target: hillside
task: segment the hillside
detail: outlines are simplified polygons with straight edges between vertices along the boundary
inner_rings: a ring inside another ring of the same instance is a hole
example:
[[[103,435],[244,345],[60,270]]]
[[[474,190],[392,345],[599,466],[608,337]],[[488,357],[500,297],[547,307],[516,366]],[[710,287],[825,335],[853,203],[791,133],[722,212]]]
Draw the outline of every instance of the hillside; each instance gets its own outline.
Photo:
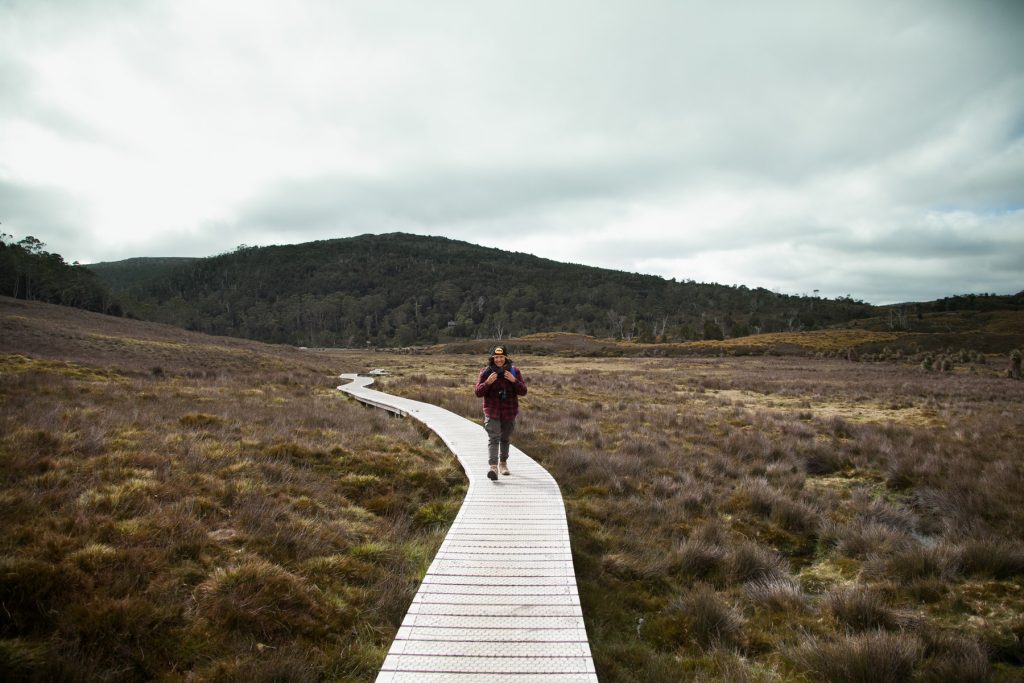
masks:
[[[176,268],[188,265],[198,259],[188,257],[137,257],[114,262],[104,262],[88,264],[88,269],[94,272],[113,289],[120,291],[133,288],[150,286],[168,278]]]
[[[40,301],[116,315],[122,315],[120,306],[94,272],[76,263],[67,263],[61,255],[46,251],[46,245],[37,238],[29,236],[17,241],[10,235],[0,232],[0,295],[31,301]]]
[[[730,338],[763,332],[817,329],[878,313],[878,308],[846,298],[836,300],[782,295],[764,289],[691,282],[556,262],[526,254],[482,247],[451,239],[395,233],[268,247],[243,247],[231,253],[181,263],[136,259],[130,264],[108,263],[92,267],[120,298],[131,315],[209,333],[316,347],[398,346],[480,338],[504,338],[540,332],[561,331],[644,342]]]

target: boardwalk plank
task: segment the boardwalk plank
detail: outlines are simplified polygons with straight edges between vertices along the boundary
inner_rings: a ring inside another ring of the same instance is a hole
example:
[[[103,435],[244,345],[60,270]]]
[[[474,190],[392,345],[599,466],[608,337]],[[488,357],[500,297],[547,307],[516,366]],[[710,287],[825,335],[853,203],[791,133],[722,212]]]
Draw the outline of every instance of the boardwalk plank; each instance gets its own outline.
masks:
[[[427,573],[398,632],[377,679],[378,683],[445,682],[463,683],[519,681],[530,683],[594,683],[597,679],[583,621],[573,567],[563,500],[556,482],[542,467],[514,446],[509,461],[512,474],[493,482],[486,478],[487,464],[486,434],[481,426],[439,407],[368,389],[373,379],[347,374],[340,376],[352,382],[338,389],[369,405],[420,420],[439,435],[460,461],[469,479],[469,488],[460,510]]]

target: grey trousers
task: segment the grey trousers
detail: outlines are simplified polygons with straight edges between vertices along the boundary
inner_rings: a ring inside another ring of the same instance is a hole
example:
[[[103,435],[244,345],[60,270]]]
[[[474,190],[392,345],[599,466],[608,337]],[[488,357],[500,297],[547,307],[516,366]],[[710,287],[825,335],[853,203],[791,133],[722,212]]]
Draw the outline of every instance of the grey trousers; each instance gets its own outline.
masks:
[[[496,465],[499,460],[499,452],[501,461],[506,461],[509,456],[510,438],[515,426],[515,419],[502,420],[485,417],[484,426],[488,436],[488,465]]]

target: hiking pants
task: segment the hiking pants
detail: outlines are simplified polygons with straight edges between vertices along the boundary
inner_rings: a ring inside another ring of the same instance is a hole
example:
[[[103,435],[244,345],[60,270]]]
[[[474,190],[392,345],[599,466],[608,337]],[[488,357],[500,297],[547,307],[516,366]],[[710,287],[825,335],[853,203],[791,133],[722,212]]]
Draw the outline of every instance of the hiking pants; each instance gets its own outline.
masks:
[[[510,437],[515,427],[515,418],[503,420],[485,417],[484,426],[488,436],[488,465],[498,465],[499,458],[503,462],[509,458]]]

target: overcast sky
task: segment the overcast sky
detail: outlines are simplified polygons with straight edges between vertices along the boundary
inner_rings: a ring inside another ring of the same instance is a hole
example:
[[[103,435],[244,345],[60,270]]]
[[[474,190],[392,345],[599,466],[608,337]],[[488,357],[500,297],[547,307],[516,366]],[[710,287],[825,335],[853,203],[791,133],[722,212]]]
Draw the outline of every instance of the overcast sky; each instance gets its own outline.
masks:
[[[392,0],[0,0],[0,230],[18,238],[33,234],[70,261],[108,261],[137,256],[207,256],[236,248],[397,231],[439,235],[560,260],[672,277],[889,303],[971,292],[1016,293],[1024,288],[1024,1],[762,1],[610,0],[493,2]]]

